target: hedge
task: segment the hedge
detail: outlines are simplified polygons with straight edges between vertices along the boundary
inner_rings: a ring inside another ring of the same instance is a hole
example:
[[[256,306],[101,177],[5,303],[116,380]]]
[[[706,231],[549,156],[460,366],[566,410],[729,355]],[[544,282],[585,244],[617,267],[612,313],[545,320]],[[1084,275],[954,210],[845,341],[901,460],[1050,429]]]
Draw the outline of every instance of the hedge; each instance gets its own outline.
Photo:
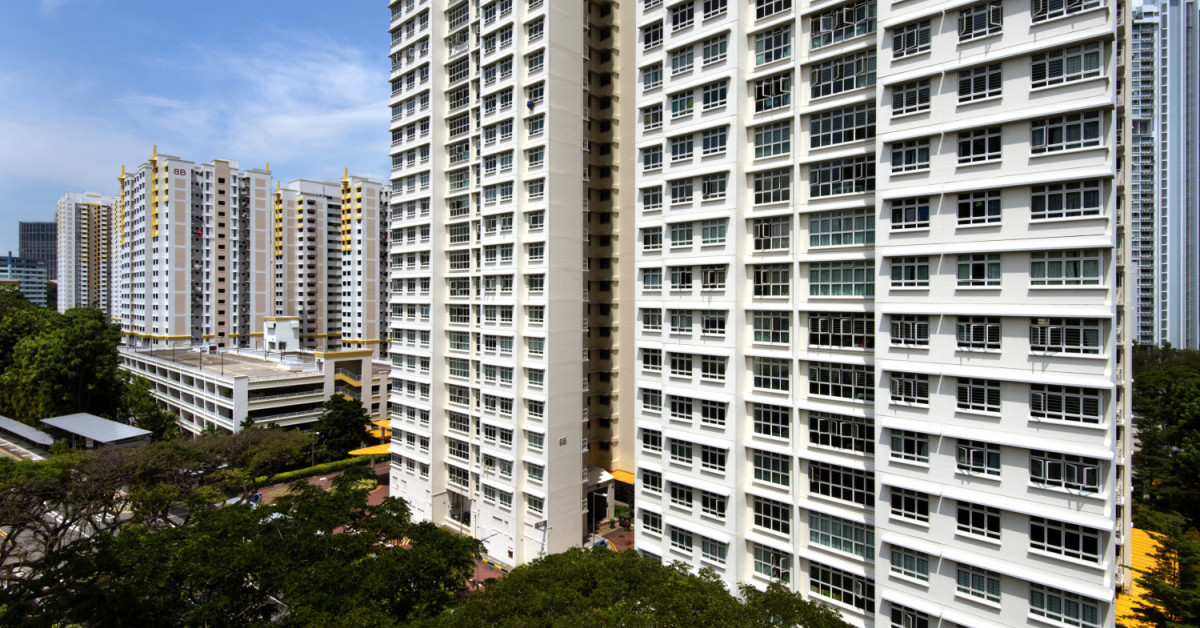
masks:
[[[363,455],[337,461],[319,464],[314,466],[279,473],[272,476],[260,476],[254,479],[257,485],[270,484],[277,484],[342,470],[357,465],[366,464],[372,457]]]

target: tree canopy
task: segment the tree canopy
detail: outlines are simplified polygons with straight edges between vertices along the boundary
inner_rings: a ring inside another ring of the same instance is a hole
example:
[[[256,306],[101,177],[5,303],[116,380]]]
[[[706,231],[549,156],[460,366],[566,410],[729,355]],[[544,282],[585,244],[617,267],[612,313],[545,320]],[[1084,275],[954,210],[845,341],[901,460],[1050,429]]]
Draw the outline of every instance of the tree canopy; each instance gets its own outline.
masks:
[[[370,417],[358,400],[335,393],[324,402],[324,411],[314,427],[323,453],[323,459],[328,461],[339,460],[347,456],[347,452],[360,448],[367,435]]]
[[[741,600],[729,591],[711,569],[692,574],[684,564],[664,565],[630,551],[619,553],[602,548],[576,549],[546,557],[517,568],[501,579],[490,581],[483,590],[464,599],[459,605],[425,624],[446,628],[500,625],[529,627],[552,626],[721,626],[725,627],[776,626],[800,626],[808,628],[832,628],[846,626],[833,609],[806,601],[776,582],[764,592],[744,585]]]

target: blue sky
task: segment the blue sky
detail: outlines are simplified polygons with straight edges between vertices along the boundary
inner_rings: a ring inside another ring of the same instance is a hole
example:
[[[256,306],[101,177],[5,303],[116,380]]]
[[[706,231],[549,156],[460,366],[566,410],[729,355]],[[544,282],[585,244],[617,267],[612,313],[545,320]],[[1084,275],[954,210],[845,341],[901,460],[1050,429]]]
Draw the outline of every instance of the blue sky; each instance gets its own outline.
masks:
[[[343,169],[384,182],[388,173],[388,13],[386,0],[211,0],[199,2],[120,0],[0,0],[0,252],[17,251],[16,223],[21,220],[52,220],[57,199],[66,191],[90,191],[114,195],[121,164],[133,167],[145,161],[156,143],[160,152],[201,163],[218,158],[237,159],[243,167],[262,167],[269,161],[276,180],[340,178]]]

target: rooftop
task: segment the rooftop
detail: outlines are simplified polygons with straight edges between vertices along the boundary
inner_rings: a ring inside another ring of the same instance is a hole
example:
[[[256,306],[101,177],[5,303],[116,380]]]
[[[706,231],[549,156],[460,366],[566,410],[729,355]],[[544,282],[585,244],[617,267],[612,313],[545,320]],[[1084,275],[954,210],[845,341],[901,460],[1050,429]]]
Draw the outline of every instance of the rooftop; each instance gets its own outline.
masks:
[[[87,413],[78,413],[40,420],[45,424],[82,437],[91,439],[100,443],[111,443],[150,436],[151,432],[146,430],[107,419]]]

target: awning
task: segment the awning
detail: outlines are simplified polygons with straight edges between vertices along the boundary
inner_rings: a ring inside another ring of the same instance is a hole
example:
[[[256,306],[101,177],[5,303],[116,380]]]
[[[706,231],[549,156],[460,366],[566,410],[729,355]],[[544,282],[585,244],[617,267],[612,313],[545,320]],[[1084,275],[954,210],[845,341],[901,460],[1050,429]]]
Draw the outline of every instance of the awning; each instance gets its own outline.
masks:
[[[372,424],[384,428],[390,428],[391,419],[381,419],[383,420],[372,421]]]
[[[377,445],[350,451],[349,455],[355,456],[368,455],[385,455],[389,453],[390,443],[385,443],[383,444]]]
[[[633,473],[621,470],[612,470],[611,474],[615,480],[622,483],[633,484],[635,483],[635,477]]]

